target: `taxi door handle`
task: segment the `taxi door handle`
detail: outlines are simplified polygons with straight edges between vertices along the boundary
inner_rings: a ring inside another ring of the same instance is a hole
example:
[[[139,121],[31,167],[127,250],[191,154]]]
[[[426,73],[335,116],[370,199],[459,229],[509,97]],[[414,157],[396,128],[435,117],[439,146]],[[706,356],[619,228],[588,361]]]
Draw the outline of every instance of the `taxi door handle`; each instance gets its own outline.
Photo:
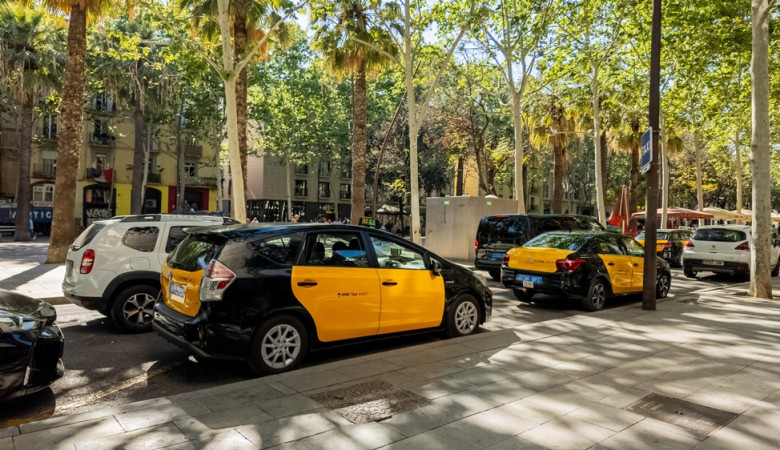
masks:
[[[385,281],[381,283],[383,284],[381,285],[388,286],[396,286],[398,283],[394,281]]]
[[[640,265],[638,263],[634,263],[633,265],[634,267],[638,267]]]
[[[613,266],[616,264],[613,262],[609,262],[608,264],[609,266]]]
[[[297,282],[298,286],[307,287],[317,286],[318,283],[316,281],[310,280],[304,280],[306,281]]]

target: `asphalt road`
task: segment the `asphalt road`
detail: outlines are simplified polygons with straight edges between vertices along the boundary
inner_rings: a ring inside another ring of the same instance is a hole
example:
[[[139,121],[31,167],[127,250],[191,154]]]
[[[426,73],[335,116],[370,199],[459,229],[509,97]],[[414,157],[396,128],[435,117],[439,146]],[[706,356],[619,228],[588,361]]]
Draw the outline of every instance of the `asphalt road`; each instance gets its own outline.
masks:
[[[59,323],[66,336],[65,365],[67,374],[49,388],[38,393],[0,405],[0,428],[62,415],[78,413],[245,380],[255,376],[244,363],[199,362],[152,332],[141,334],[123,334],[104,315],[72,305],[57,306]],[[493,320],[483,327],[483,332],[587,313],[579,310],[579,301],[540,296],[531,304],[519,303],[510,292],[495,281],[488,281],[494,292]],[[337,349],[313,354],[306,361],[307,366],[444,338],[441,334],[430,334]],[[695,297],[701,291],[735,283],[727,277],[708,277],[691,280],[684,277],[680,269],[673,269],[671,299]],[[642,301],[637,295],[610,302],[607,307],[616,307]]]

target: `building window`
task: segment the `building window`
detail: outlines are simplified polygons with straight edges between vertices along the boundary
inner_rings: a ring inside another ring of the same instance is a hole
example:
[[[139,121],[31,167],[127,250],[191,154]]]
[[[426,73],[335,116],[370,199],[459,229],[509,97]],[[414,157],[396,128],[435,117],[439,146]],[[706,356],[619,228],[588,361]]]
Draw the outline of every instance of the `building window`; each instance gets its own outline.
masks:
[[[55,175],[55,171],[57,158],[58,154],[57,151],[47,150],[43,150],[41,156],[41,173],[49,175]]]
[[[342,183],[341,185],[340,183],[340,189],[339,198],[342,200],[346,200],[351,199],[351,185]]]
[[[114,136],[110,132],[108,122],[104,120],[98,119],[94,121],[94,130],[92,135],[91,140],[93,144],[102,145],[111,145],[114,140]]]
[[[184,165],[184,175],[187,176],[193,177],[197,176],[197,163],[191,162],[185,162]]]
[[[331,170],[331,164],[332,163],[323,161],[319,163],[319,176],[323,177],[330,176]]]
[[[296,164],[294,167],[294,173],[300,175],[304,175],[308,174],[308,165],[306,164]]]
[[[157,171],[156,160],[156,156],[151,156],[147,161],[145,169],[149,172],[155,172]],[[185,163],[185,174],[192,176],[194,176],[195,175],[190,175],[187,168],[187,163]],[[194,166],[193,169],[194,171]]]
[[[308,195],[307,182],[306,180],[295,180],[295,196],[300,197],[305,197]]]
[[[52,202],[54,193],[54,184],[45,184],[33,186],[33,202]]]
[[[329,198],[331,197],[330,184],[331,183],[325,182],[319,182],[319,189],[318,193],[320,198]]]
[[[543,189],[543,195],[545,198],[549,198],[550,197],[549,190],[549,184],[544,184]]]
[[[341,164],[341,172],[340,174],[341,178],[351,178],[352,174],[351,169],[352,169],[351,164],[350,162],[346,162]]]
[[[93,97],[91,105],[93,110],[101,112],[111,112],[115,111],[114,104],[112,98],[107,94],[103,92],[97,94]]]
[[[42,116],[43,123],[42,132],[42,137],[46,139],[57,139],[57,116],[54,114],[46,114]]]

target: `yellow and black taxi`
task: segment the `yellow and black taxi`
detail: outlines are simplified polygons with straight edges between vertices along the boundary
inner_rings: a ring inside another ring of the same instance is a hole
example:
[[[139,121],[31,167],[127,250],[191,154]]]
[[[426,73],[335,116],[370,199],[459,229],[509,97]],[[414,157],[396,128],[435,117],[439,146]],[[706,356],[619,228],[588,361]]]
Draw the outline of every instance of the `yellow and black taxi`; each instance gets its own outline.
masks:
[[[686,242],[690,239],[690,232],[686,229],[658,229],[656,236],[657,240],[656,245],[656,249],[658,256],[669,262],[670,265],[682,267],[682,257]],[[635,238],[643,247],[645,243],[645,232],[641,232]]]
[[[549,232],[536,237],[522,246],[510,250],[504,258],[501,277],[502,285],[512,289],[518,299],[528,301],[537,293],[568,296],[581,298],[583,308],[589,311],[601,310],[609,296],[641,293],[643,289],[644,248],[632,238],[612,232]],[[664,298],[668,294],[671,277],[668,262],[658,258],[656,289],[656,298]]]
[[[492,295],[483,277],[406,240],[382,231],[352,225],[306,224],[251,224],[247,225],[189,228],[185,240],[169,255],[161,271],[161,296],[155,304],[152,326],[163,337],[199,357],[247,360],[257,374],[281,373],[298,367],[308,351],[330,345],[413,332],[443,330],[451,337],[470,335],[492,316]]]

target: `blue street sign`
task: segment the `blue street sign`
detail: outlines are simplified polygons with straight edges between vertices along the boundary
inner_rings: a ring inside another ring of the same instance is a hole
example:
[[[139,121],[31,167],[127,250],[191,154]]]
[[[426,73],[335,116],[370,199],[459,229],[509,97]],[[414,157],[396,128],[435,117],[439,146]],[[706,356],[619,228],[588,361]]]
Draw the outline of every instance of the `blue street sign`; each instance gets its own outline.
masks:
[[[641,159],[640,163],[641,167],[641,173],[644,174],[648,172],[650,168],[652,161],[652,128],[649,128],[648,131],[643,134],[641,140]]]

